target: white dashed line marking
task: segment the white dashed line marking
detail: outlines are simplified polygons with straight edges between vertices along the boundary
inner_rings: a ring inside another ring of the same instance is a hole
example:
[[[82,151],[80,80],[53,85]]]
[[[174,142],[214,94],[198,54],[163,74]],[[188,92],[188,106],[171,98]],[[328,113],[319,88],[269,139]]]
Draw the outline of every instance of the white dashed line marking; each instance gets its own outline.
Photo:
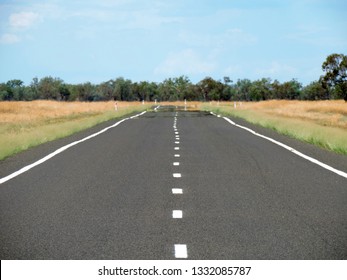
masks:
[[[177,131],[175,131],[175,134],[179,134],[179,132]]]
[[[176,178],[181,178],[181,173],[173,173],[173,177]]]
[[[172,193],[175,194],[183,194],[183,189],[179,188],[172,188]]]
[[[174,147],[174,150],[179,150],[181,148],[177,147]]]
[[[176,244],[174,245],[175,253],[175,257],[178,258],[187,258],[188,256],[187,249],[187,245],[185,244]]]
[[[175,141],[175,144],[180,144],[180,142],[179,141]]]
[[[179,219],[181,219],[183,216],[183,211],[181,210],[173,210],[172,213],[172,218]]]
[[[178,162],[173,162],[174,167],[175,166],[179,166],[181,164]]]
[[[174,157],[180,157],[180,154],[175,154]]]

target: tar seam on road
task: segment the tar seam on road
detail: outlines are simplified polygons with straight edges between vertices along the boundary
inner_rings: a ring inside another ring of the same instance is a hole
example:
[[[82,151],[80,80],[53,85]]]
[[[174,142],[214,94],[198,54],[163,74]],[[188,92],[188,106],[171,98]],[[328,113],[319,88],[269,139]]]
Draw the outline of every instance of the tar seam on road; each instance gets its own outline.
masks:
[[[228,118],[224,117],[223,117],[226,121],[235,126],[245,130],[251,133],[256,136],[260,137],[269,141],[303,158],[330,171],[345,178],[347,178],[347,173],[340,170],[334,168],[324,163],[304,154],[287,145],[284,144],[271,138],[258,133],[253,130],[243,126],[237,124]],[[216,116],[216,115],[211,112],[212,115]]]
[[[0,179],[0,184],[2,184],[26,172],[34,167],[39,165],[68,149],[71,147],[88,140],[97,136],[109,130],[110,129],[115,127],[127,120],[135,118],[140,116],[146,113],[146,111],[143,111],[143,112],[133,116],[121,120],[114,124],[110,126],[105,128],[98,132],[88,136],[80,140],[76,141],[64,146],[49,154],[43,158],[29,165],[28,165],[13,173]]]

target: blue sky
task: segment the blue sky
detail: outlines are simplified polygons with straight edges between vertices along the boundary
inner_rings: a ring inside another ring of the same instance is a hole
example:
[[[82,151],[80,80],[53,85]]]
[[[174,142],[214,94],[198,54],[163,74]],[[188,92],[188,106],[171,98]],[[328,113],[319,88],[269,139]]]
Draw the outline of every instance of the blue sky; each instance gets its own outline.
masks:
[[[263,0],[259,1],[245,0],[168,0],[164,1],[154,0],[30,0],[0,0],[0,83],[12,79],[21,79],[28,85],[34,77],[41,78],[45,76],[59,77],[68,83],[78,83],[87,82],[98,83],[122,76],[133,81],[162,81],[166,78],[187,75],[195,83],[208,76],[218,79],[228,76],[233,80],[247,78],[254,80],[264,77],[286,81],[294,78],[304,84],[317,80],[322,73],[321,66],[326,57],[332,53],[347,53],[347,1],[343,0]]]

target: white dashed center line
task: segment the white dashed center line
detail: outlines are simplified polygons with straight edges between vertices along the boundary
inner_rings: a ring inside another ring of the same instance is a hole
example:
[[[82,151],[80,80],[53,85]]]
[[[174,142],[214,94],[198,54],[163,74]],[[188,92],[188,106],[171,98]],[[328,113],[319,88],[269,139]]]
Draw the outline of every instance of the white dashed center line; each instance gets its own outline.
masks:
[[[172,193],[175,194],[183,194],[183,189],[179,188],[172,188]]]
[[[181,210],[173,210],[172,213],[172,218],[179,219],[181,219],[183,216],[183,211]]]
[[[175,258],[179,258],[184,259],[188,258],[187,245],[185,244],[174,244]],[[173,126],[175,137],[175,141],[174,143],[178,146],[174,146],[174,151],[179,151],[180,149],[179,145],[180,143],[180,138],[177,126],[177,116],[178,112],[175,113],[175,114]],[[183,211],[181,210],[172,210],[172,218],[175,219],[182,219],[183,217]],[[183,194],[183,189],[181,188],[172,188],[172,194],[176,195]],[[180,178],[182,177],[181,173],[173,173],[173,177],[176,178]],[[173,162],[173,166],[180,166],[180,162]],[[180,158],[180,154],[174,154],[175,159],[176,158]]]
[[[187,249],[187,245],[183,244],[176,244],[174,245],[175,253],[175,257],[178,258],[187,258],[188,256]]]

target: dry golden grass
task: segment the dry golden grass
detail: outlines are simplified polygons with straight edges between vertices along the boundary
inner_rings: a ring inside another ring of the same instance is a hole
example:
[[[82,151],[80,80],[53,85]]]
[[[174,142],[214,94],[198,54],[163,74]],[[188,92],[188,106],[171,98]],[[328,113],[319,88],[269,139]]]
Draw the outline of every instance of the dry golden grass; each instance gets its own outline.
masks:
[[[327,101],[286,101],[273,100],[269,101],[254,103],[244,103],[240,110],[256,110],[276,117],[276,116],[306,120],[325,126],[330,126],[334,127],[347,128],[347,103],[341,100]]]
[[[89,115],[95,115],[104,113],[108,111],[114,111],[114,102],[67,102],[45,101],[36,101],[26,102],[0,102],[0,113],[1,117],[0,121],[0,125],[4,124],[35,123],[39,124],[42,122],[50,121],[63,118],[74,118],[83,117]],[[141,102],[118,102],[118,106],[119,110],[135,106],[139,106]]]
[[[281,133],[343,154],[347,154],[347,103],[342,100],[326,101],[298,101],[276,100],[259,102],[236,102],[236,109],[233,102],[225,102],[221,103],[213,102],[204,108],[206,109],[225,114],[242,118],[250,122],[273,129]]]
[[[0,160],[15,153],[40,144],[59,138],[64,137],[92,126],[105,121],[138,111],[144,110],[150,107],[151,104],[142,105],[140,102],[118,102],[118,111],[115,111],[114,102],[67,102],[45,101],[32,101],[30,102],[0,102]]]

